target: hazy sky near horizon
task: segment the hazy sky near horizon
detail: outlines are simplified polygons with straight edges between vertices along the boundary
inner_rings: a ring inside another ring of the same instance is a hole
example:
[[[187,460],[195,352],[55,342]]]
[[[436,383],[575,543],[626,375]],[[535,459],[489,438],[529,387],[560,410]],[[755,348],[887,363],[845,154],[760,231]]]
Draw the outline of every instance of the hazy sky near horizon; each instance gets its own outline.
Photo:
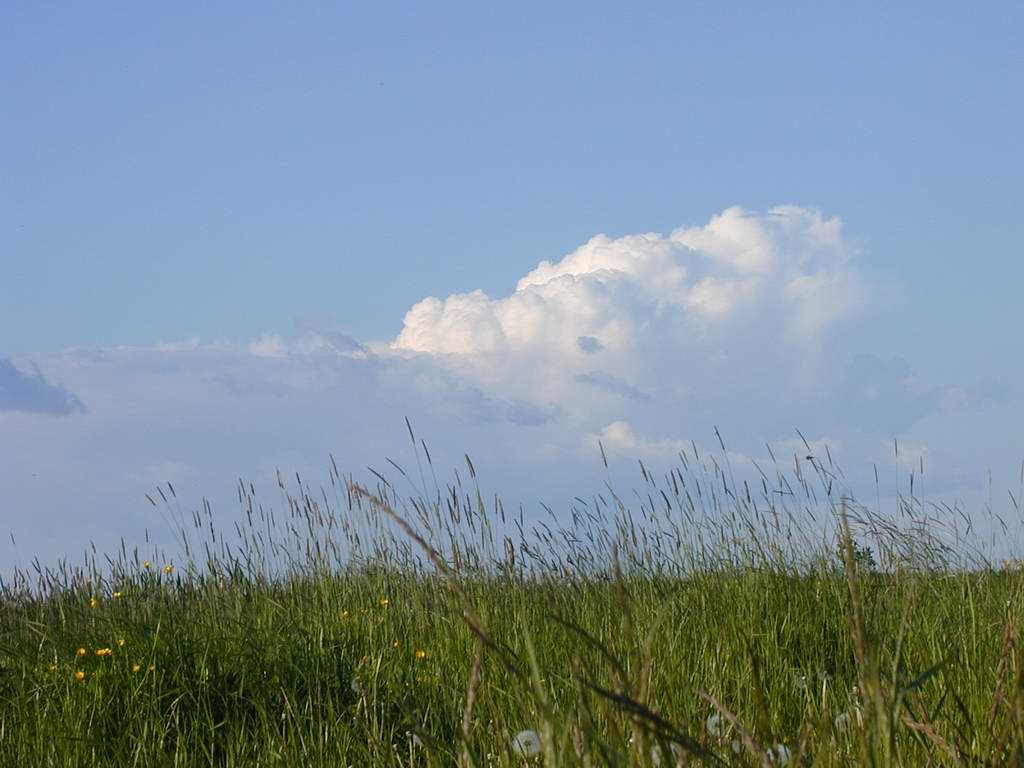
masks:
[[[666,468],[690,441],[713,447],[718,426],[737,462],[764,457],[766,444],[804,454],[795,430],[835,454],[859,492],[881,465],[887,493],[924,458],[926,490],[975,510],[1018,493],[1023,415],[1020,316],[1024,112],[1021,4],[887,3],[677,4],[357,5],[223,2],[169,7],[34,3],[0,9],[0,425],[0,532],[15,534],[17,562],[80,552],[86,541],[139,540],[144,527],[160,527],[143,494],[170,480],[192,507],[205,495],[230,519],[237,477],[271,480],[275,469],[324,478],[328,451],[356,475],[390,457],[412,462],[404,420],[408,415],[443,469],[471,453],[487,486],[516,502],[560,504],[605,482],[596,442],[602,441],[627,488],[638,460]]]

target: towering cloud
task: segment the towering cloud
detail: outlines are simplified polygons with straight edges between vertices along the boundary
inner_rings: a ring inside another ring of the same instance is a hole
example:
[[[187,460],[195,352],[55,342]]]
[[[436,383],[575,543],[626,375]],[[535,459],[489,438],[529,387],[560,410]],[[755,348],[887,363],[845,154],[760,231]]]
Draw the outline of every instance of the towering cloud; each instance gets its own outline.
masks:
[[[677,229],[667,236],[656,234],[631,235],[614,239],[600,234],[556,263],[544,261],[520,280],[512,296],[493,300],[481,291],[451,295],[446,299],[426,298],[408,312],[395,348],[446,354],[491,354],[535,348],[552,348],[576,354],[581,336],[613,350],[624,350],[636,341],[643,320],[666,315],[677,325],[706,326],[722,323],[769,303],[782,308],[790,331],[805,337],[817,334],[858,303],[861,293],[849,264],[853,250],[842,236],[841,221],[801,208],[783,205],[760,215],[735,206],[712,218],[705,226]]]
[[[581,383],[636,400],[639,392],[693,384],[695,367],[715,366],[725,358],[753,360],[762,357],[766,344],[792,368],[806,368],[824,331],[863,302],[865,294],[852,264],[855,248],[844,238],[840,221],[800,207],[779,206],[761,215],[734,206],[715,216],[705,226],[679,228],[667,235],[649,233],[613,238],[599,234],[557,262],[543,261],[520,280],[508,297],[492,299],[481,291],[424,299],[408,311],[402,331],[392,345],[394,351],[432,354],[485,386],[509,394],[562,401]]]

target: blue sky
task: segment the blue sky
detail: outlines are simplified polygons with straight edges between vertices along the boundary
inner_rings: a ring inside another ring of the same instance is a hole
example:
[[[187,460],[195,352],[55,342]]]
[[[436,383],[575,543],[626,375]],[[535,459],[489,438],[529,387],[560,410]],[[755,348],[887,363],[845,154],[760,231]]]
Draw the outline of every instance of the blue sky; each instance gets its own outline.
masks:
[[[238,475],[265,477],[276,466],[323,468],[329,449],[358,469],[404,449],[404,414],[453,461],[468,449],[496,488],[531,499],[587,490],[596,478],[586,444],[618,441],[623,459],[666,460],[682,440],[712,441],[715,424],[749,457],[765,442],[792,440],[795,428],[839,446],[848,469],[883,460],[879,446],[899,438],[928,456],[936,493],[978,500],[992,469],[999,498],[1016,485],[1023,367],[1016,309],[1022,280],[1020,194],[1023,123],[1020,4],[684,4],[391,5],[188,3],[169,9],[38,3],[0,10],[0,94],[7,118],[0,122],[0,454],[0,489],[10,504],[3,520],[20,540],[19,556],[77,551],[82,536],[134,538],[147,520],[138,500],[156,481],[176,480],[190,498],[228,499]],[[543,260],[556,264],[583,246],[585,254],[525,286]],[[420,301],[442,300],[434,315]]]

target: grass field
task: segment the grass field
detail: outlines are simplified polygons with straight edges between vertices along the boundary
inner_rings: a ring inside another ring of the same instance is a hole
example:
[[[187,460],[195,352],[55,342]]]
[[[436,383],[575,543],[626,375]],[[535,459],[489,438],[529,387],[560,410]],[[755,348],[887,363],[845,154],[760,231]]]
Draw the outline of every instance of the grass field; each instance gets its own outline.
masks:
[[[7,766],[315,766],[1024,765],[1024,572],[1012,564],[991,564],[968,549],[959,511],[904,499],[889,516],[840,496],[837,470],[815,459],[747,485],[695,451],[662,479],[641,468],[642,487],[626,501],[609,489],[563,513],[532,522],[480,497],[473,468],[445,488],[409,481],[419,492],[405,496],[384,480],[370,492],[332,469],[325,489],[279,480],[283,502],[273,511],[260,505],[251,486],[239,483],[240,521],[224,539],[209,508],[183,514],[169,485],[153,495],[152,503],[182,535],[174,555],[123,549],[116,558],[93,557],[82,567],[37,568],[4,585],[0,610],[0,764]]]

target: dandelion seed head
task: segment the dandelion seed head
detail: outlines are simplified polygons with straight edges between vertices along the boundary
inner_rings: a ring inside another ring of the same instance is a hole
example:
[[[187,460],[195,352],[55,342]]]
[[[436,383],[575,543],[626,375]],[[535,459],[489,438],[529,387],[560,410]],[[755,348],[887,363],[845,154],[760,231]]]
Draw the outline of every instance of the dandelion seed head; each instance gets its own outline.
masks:
[[[533,757],[541,753],[541,741],[539,736],[534,730],[523,730],[516,734],[511,743],[511,748],[514,753],[524,757]]]
[[[723,731],[721,714],[714,712],[706,719],[706,729],[709,735],[717,738],[721,736]]]
[[[650,753],[650,757],[652,765],[657,766],[662,766],[663,751],[660,745],[654,744],[651,748]],[[674,762],[678,761],[684,754],[681,748],[678,744],[670,743],[670,751]]]
[[[410,731],[406,731],[406,735],[407,737],[415,747],[422,748],[424,745],[422,739],[415,733]]]
[[[789,748],[782,744],[777,744],[767,751],[767,755],[769,760],[772,765],[784,766],[790,762],[791,754]]]

